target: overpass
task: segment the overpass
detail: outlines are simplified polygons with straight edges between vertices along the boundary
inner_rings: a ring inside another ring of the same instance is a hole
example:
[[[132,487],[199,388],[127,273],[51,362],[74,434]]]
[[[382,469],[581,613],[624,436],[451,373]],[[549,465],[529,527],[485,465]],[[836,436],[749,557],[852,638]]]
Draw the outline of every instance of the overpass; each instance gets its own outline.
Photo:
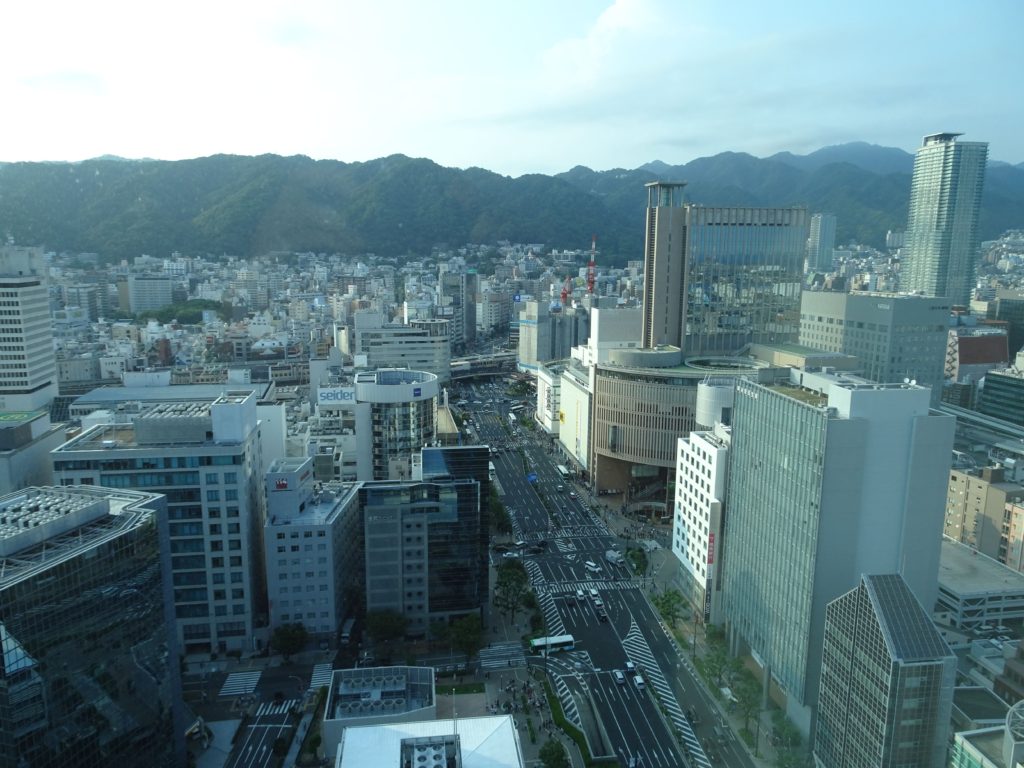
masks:
[[[477,377],[483,377],[515,372],[517,352],[504,351],[483,355],[470,356],[451,361],[450,368],[450,380],[462,380]]]

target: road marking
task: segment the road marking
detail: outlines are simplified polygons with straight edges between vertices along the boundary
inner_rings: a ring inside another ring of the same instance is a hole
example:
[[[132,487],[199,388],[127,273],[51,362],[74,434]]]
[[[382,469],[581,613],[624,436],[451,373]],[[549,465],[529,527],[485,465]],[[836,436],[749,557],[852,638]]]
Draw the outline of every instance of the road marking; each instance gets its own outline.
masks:
[[[317,690],[321,687],[325,687],[330,685],[333,677],[333,665],[330,663],[322,663],[314,666],[310,683],[309,690]]]
[[[232,673],[228,675],[219,693],[220,697],[234,696],[246,694],[251,694],[257,687],[262,671],[239,672]]]

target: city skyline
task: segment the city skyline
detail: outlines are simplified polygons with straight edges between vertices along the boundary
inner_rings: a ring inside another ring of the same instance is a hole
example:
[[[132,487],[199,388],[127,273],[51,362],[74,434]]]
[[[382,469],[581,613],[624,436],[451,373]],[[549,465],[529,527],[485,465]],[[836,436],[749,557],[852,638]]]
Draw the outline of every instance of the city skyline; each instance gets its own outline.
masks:
[[[436,7],[399,2],[368,6],[308,2],[289,9],[272,5],[252,8],[175,6],[174,13],[113,3],[99,12],[67,3],[7,10],[7,28],[19,31],[0,54],[0,79],[8,112],[25,118],[8,122],[1,162],[86,159],[103,155],[174,160],[220,153],[303,155],[352,163],[400,153],[458,167],[480,166],[509,175],[562,172],[578,164],[600,169],[634,167],[655,159],[674,164],[730,150],[766,156],[782,150],[798,153],[857,140],[913,151],[920,137],[939,129],[959,131],[989,140],[994,160],[1024,162],[1024,145],[1006,108],[1012,73],[1002,73],[993,53],[1009,46],[1024,10],[1009,2],[986,3],[968,15],[930,14],[917,5],[859,4],[854,12],[802,3],[768,11],[748,3],[725,15],[710,3],[673,4],[663,0],[590,1],[552,8],[536,2],[507,8],[453,2]],[[948,64],[946,40],[958,40],[957,65]],[[666,72],[680,84],[665,90]]]

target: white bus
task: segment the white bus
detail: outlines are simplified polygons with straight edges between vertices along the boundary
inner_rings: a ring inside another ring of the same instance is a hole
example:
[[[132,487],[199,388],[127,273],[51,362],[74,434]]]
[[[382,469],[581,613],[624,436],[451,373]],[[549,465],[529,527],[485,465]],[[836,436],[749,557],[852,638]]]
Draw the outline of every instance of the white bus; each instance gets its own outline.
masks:
[[[542,637],[531,640],[531,651],[535,653],[546,654],[564,650],[573,650],[575,646],[574,637],[571,635],[561,635],[559,636]]]
[[[557,470],[560,476],[564,480],[569,480],[571,476],[570,471],[566,466],[562,465],[558,465]]]
[[[511,426],[515,427],[517,423],[517,416],[513,413],[508,413],[508,420]]]

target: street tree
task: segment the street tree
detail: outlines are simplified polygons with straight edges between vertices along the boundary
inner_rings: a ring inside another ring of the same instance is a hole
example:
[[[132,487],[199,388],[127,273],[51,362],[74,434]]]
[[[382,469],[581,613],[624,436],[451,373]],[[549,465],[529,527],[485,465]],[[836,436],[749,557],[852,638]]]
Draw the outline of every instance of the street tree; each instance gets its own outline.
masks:
[[[480,615],[472,614],[457,620],[448,626],[447,633],[452,646],[464,654],[468,662],[472,661],[483,645],[483,627]]]
[[[728,653],[724,644],[714,643],[709,643],[707,652],[703,659],[705,667],[709,677],[716,687],[721,686],[729,661]]]
[[[565,750],[562,744],[556,741],[548,739],[542,746],[539,752],[539,757],[544,768],[570,768],[571,763]]]
[[[732,690],[737,702],[737,708],[744,721],[744,727],[749,731],[750,723],[750,718],[760,710],[762,697],[762,686],[755,676],[745,668],[734,682]]]
[[[669,589],[664,592],[654,597],[652,601],[670,629],[674,628],[676,624],[685,615],[685,599],[681,593],[675,589]]]
[[[408,619],[399,612],[391,610],[369,611],[366,616],[366,631],[375,642],[386,643],[403,638],[408,625]]]
[[[308,640],[308,632],[302,623],[292,623],[278,626],[274,630],[271,637],[271,646],[287,659],[293,654],[303,650]]]
[[[499,568],[495,584],[494,601],[496,607],[509,616],[509,620],[513,622],[518,611],[525,606],[530,590],[528,577],[522,563],[516,560],[506,560]]]

